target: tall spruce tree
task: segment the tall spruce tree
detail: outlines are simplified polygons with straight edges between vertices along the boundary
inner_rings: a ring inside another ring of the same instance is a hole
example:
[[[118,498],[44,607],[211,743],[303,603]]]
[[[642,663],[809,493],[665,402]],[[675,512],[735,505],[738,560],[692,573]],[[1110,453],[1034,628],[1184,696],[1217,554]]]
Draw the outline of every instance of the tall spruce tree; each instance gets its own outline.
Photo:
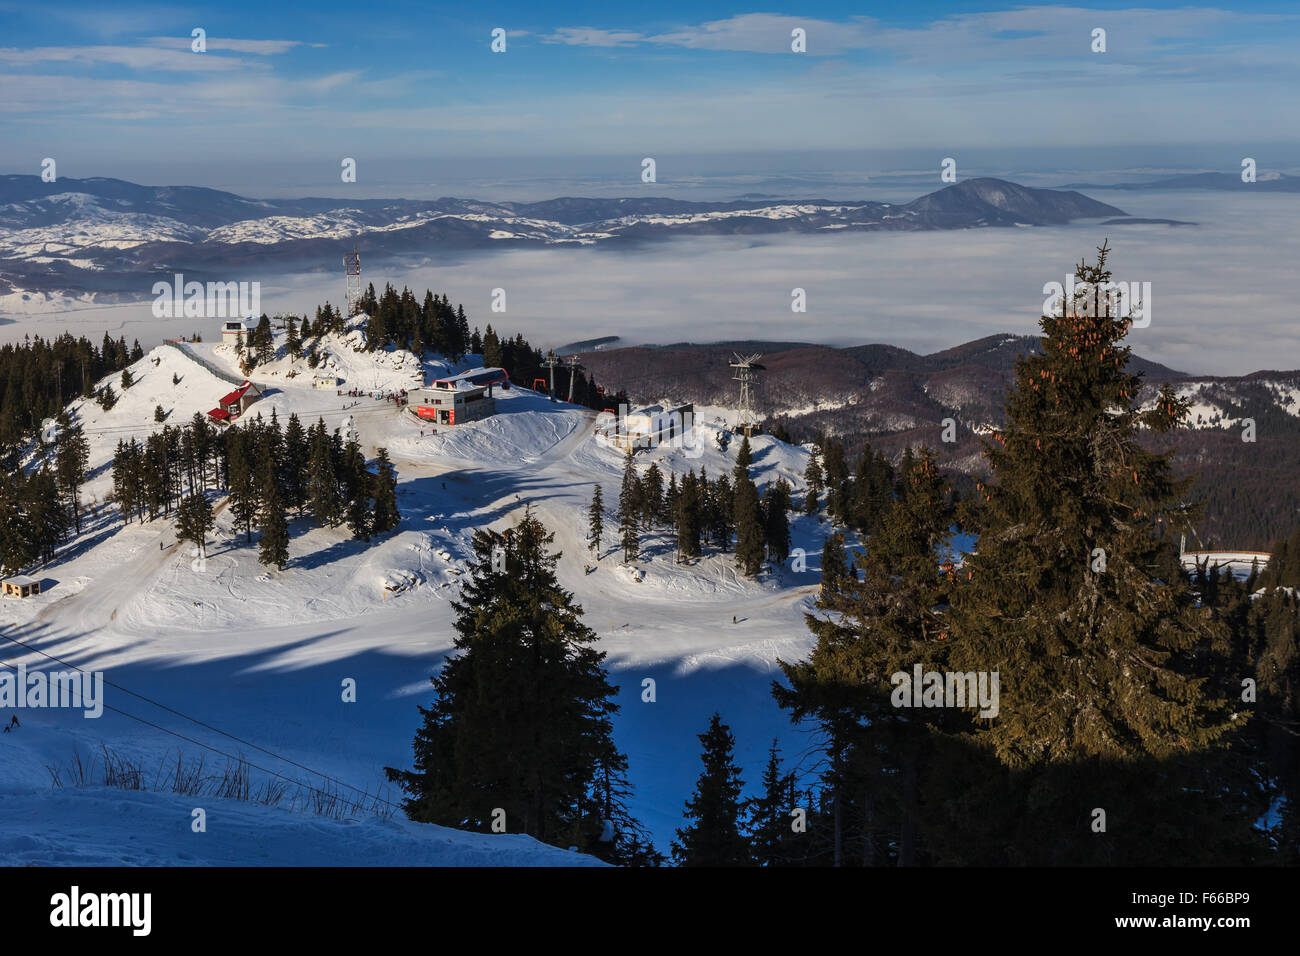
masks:
[[[1095,262],[1077,266],[1078,298],[1042,320],[1041,350],[1018,360],[1004,428],[986,445],[993,481],[981,486],[972,514],[979,547],[963,564],[962,585],[954,590],[951,613],[951,664],[956,670],[1000,673],[1001,709],[997,719],[976,722],[977,737],[1020,782],[1017,820],[1021,859],[1042,861],[1175,862],[1242,860],[1252,843],[1243,789],[1220,763],[1224,748],[1246,723],[1246,709],[1235,705],[1226,626],[1200,601],[1186,575],[1170,576],[1178,545],[1170,530],[1187,527],[1189,481],[1173,476],[1170,453],[1150,452],[1139,439],[1139,430],[1164,433],[1185,417],[1187,406],[1166,384],[1146,407],[1138,403],[1143,376],[1130,370],[1131,348],[1124,344],[1133,319],[1112,314],[1101,290],[1110,277],[1104,243]],[[1120,807],[1128,824],[1123,835],[1101,843],[1084,825],[1062,826],[1092,807]],[[1185,822],[1176,838],[1164,825],[1175,817]]]
[[[686,827],[677,829],[677,840],[672,845],[673,860],[680,866],[747,866],[753,863],[751,848],[741,829],[743,782],[733,757],[735,741],[730,729],[715,711],[705,733],[697,735],[703,747],[702,759],[704,766],[691,798],[686,803],[684,815],[688,822]]]
[[[246,536],[246,542],[251,542],[252,530],[260,509],[257,486],[254,477],[254,463],[251,459],[253,451],[251,439],[246,428],[233,428],[226,434],[230,459],[230,483],[229,494],[231,514],[236,528],[242,527]],[[146,470],[146,477],[152,472]]]
[[[793,829],[791,813],[795,808],[789,796],[794,784],[794,774],[782,772],[777,742],[775,738],[770,746],[768,759],[761,781],[762,791],[760,795],[747,802],[748,823],[753,859],[758,866],[778,866],[788,864],[794,855],[793,841],[796,835]]]
[[[738,482],[743,478],[749,478],[748,469],[752,462],[752,451],[748,436],[744,435],[737,452],[736,461],[733,471],[733,480]]]
[[[675,528],[677,544],[677,556],[679,561],[687,561],[700,555],[701,517],[700,484],[693,472],[689,472],[684,476],[677,505]]]
[[[662,474],[657,463],[652,461],[641,483],[642,493],[642,519],[641,524],[643,529],[648,529],[654,525],[663,509],[664,484]]]
[[[817,451],[810,455],[804,474],[806,489],[804,504],[804,510],[806,514],[816,514],[819,509],[819,497],[823,487],[824,478]]]
[[[284,504],[300,513],[306,503],[307,489],[307,464],[309,459],[310,449],[307,435],[296,413],[291,414],[284,430],[283,443],[284,465]]]
[[[589,508],[588,538],[589,548],[599,560],[603,528],[604,506],[602,489],[600,484],[596,483],[593,487],[592,499]]]
[[[380,446],[377,450],[374,472],[370,479],[370,496],[373,502],[370,518],[370,531],[377,535],[385,534],[395,529],[400,525],[401,517],[397,501],[397,482],[396,471],[388,455],[386,448]]]
[[[356,436],[352,435],[344,446],[339,472],[343,484],[344,504],[347,525],[354,538],[369,542],[372,533],[371,518],[372,514],[370,498],[371,477],[367,471],[365,457]]]
[[[174,528],[179,542],[189,542],[194,544],[201,558],[206,556],[206,535],[216,524],[210,504],[202,494],[189,494],[178,509]]]
[[[81,531],[79,499],[79,490],[85,480],[89,457],[89,447],[81,426],[69,423],[58,433],[55,472],[58,483],[64,495],[77,534]]]
[[[911,674],[918,663],[925,672],[942,670],[950,643],[941,612],[950,582],[941,572],[940,551],[950,535],[953,509],[930,452],[924,450],[904,474],[900,495],[886,510],[862,560],[863,581],[841,579],[821,590],[816,613],[806,615],[807,626],[819,638],[807,661],[779,664],[790,686],[775,685],[773,694],[794,720],[816,720],[826,744],[828,769],[823,775],[832,802],[833,862],[842,863],[851,828],[857,832],[852,842],[868,844],[867,858],[873,857],[877,843],[895,846],[899,865],[916,863],[921,772],[928,763],[931,725],[943,711],[896,706],[891,696],[895,673]],[[892,823],[890,838],[881,840],[875,830]],[[878,807],[894,816],[887,822],[873,811]]]
[[[964,565],[970,584],[958,591],[953,609],[960,662],[1001,672],[1006,701],[1000,719],[988,725],[988,738],[1004,761],[1016,765],[1091,755],[1115,757],[1165,756],[1209,746],[1232,726],[1231,708],[1218,689],[1201,686],[1194,658],[1217,653],[1224,637],[1185,581],[1160,581],[1151,573],[1161,554],[1177,544],[1157,528],[1186,526],[1189,480],[1176,480],[1169,465],[1172,454],[1148,452],[1138,441],[1138,428],[1166,431],[1184,417],[1188,404],[1163,388],[1150,411],[1137,406],[1142,374],[1128,371],[1130,317],[1111,316],[1094,304],[1063,303],[1063,315],[1042,317],[1042,350],[1019,360],[1005,427],[986,449],[994,480],[981,488],[983,500],[975,510],[980,546]],[[1098,288],[1110,278],[1103,244],[1095,264],[1080,263],[1075,276],[1083,289]]]
[[[582,609],[555,579],[558,554],[547,550],[554,536],[529,512],[507,536],[479,530],[472,539],[475,556],[460,599],[454,603],[457,652],[432,679],[435,697],[414,740],[414,770],[386,770],[408,795],[404,805],[411,819],[488,832],[501,809],[507,830],[558,845],[608,853],[608,823],[626,815],[618,779],[625,764],[611,741],[617,688],[608,683],[595,633],[581,622]]]
[[[784,562],[789,556],[791,544],[791,535],[788,517],[790,502],[790,486],[782,478],[767,487],[763,497],[762,508],[764,524],[764,537],[769,560],[778,563]]]
[[[298,360],[302,355],[302,342],[296,322],[294,317],[290,316],[287,321],[286,338],[286,350],[291,359]]]
[[[821,561],[822,583],[823,589],[834,589],[848,575],[848,565],[844,542],[843,533],[839,532],[828,534],[824,542]]]
[[[620,545],[624,553],[624,563],[635,561],[639,555],[639,538],[638,529],[641,506],[641,488],[632,453],[630,449],[625,456],[624,471],[619,497],[618,511],[620,538]]]
[[[273,461],[269,458],[262,475],[263,496],[260,514],[259,562],[264,565],[274,565],[278,570],[283,570],[288,560],[289,531],[282,496],[274,474]]]
[[[757,489],[746,473],[736,478],[733,509],[736,534],[736,563],[745,575],[752,577],[757,575],[762,565],[764,546],[764,522]]]
[[[339,483],[336,476],[332,444],[322,419],[311,429],[309,467],[306,491],[308,506],[320,527],[337,527],[340,521],[341,503]]]

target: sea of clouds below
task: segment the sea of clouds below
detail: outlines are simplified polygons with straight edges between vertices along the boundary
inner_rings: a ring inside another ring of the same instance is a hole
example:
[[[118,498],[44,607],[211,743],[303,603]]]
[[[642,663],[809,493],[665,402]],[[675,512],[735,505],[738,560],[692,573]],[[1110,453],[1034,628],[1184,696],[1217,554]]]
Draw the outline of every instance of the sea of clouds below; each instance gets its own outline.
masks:
[[[1109,236],[1115,279],[1152,283],[1151,327],[1132,331],[1130,342],[1139,354],[1187,372],[1225,374],[1300,367],[1300,337],[1288,281],[1300,256],[1300,196],[1292,194],[1091,192],[1134,216],[1196,221],[1197,226],[1071,224],[1067,226],[930,232],[678,238],[631,247],[516,247],[497,252],[416,257],[366,270],[365,281],[446,292],[452,302],[463,303],[473,325],[524,334],[535,346],[551,347],[603,335],[620,335],[623,344],[762,339],[843,345],[882,342],[928,353],[996,332],[1034,333],[1043,307],[1043,284],[1063,280],[1076,263]],[[194,332],[216,336],[221,320],[155,319],[144,297],[141,304],[3,314],[0,341],[16,341],[28,332],[52,335],[66,329],[98,340],[106,332],[151,346],[164,337]],[[301,273],[261,284],[262,311],[309,312],[326,299],[338,304],[344,296],[341,274]],[[507,312],[495,315],[489,308],[494,288],[506,289]],[[791,290],[806,289],[808,312],[791,313]]]

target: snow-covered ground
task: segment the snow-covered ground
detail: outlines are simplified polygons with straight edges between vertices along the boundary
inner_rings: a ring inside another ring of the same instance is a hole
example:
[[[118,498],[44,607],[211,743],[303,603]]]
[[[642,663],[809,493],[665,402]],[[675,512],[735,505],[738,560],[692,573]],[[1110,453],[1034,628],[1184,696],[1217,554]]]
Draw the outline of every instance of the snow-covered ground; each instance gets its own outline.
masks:
[[[647,537],[639,582],[622,566],[612,532],[623,456],[593,436],[594,413],[517,387],[497,391],[498,411],[491,419],[435,431],[391,403],[311,388],[312,371],[283,357],[251,375],[268,393],[248,414],[298,414],[306,426],[321,416],[332,429],[352,421],[369,452],[385,446],[398,469],[402,526],[385,540],[365,546],[336,531],[296,521],[286,570],[266,570],[222,511],[204,563],[179,546],[169,521],[123,526],[102,503],[111,486],[109,462],[118,440],[152,432],[154,407],[161,404],[173,425],[211,408],[231,387],[176,348],[163,346],[131,367],[137,383],[124,393],[111,375],[119,403],[108,413],[88,401],[75,409],[91,443],[91,476],[81,497],[92,509],[83,533],[52,566],[36,570],[46,592],[28,600],[0,600],[0,625],[10,637],[86,670],[105,672],[107,710],[97,720],[59,709],[22,710],[21,727],[0,737],[0,799],[17,812],[0,813],[0,862],[354,863],[354,839],[379,862],[554,862],[551,851],[517,837],[469,837],[415,824],[359,820],[352,824],[243,803],[210,813],[207,839],[190,836],[191,797],[67,787],[51,792],[49,770],[108,745],[152,772],[181,751],[196,758],[203,751],[160,727],[307,783],[321,782],[295,763],[396,803],[400,797],[384,779],[384,766],[406,767],[429,679],[452,646],[452,607],[475,528],[509,526],[531,507],[556,536],[561,584],[575,592],[620,688],[616,740],[629,756],[633,812],[650,827],[665,853],[700,768],[697,739],[715,709],[734,727],[745,781],[756,785],[769,742],[778,737],[791,766],[812,746],[770,699],[778,659],[798,660],[812,644],[803,617],[815,597],[824,524],[802,516],[793,525],[793,545],[807,552],[807,570],[778,569],[752,582],[737,574],[730,554],[677,566],[667,535]],[[355,353],[358,333],[321,343],[345,389],[393,391],[455,369],[399,352]],[[719,474],[733,466],[736,443],[721,453],[707,424],[699,450],[660,448],[637,457],[639,465]],[[751,472],[759,486],[784,476],[800,496],[807,451],[758,435]],[[586,510],[594,483],[601,484],[608,510],[606,540],[595,572],[586,575]],[[0,661],[48,670],[67,668],[1,640]],[[194,349],[217,367],[236,372],[232,349],[209,344]],[[89,826],[95,834],[75,860],[56,850]],[[341,688],[348,678],[356,682],[356,702],[345,704]],[[242,831],[244,843],[212,823],[220,818]],[[655,702],[642,702],[644,679],[656,681]]]

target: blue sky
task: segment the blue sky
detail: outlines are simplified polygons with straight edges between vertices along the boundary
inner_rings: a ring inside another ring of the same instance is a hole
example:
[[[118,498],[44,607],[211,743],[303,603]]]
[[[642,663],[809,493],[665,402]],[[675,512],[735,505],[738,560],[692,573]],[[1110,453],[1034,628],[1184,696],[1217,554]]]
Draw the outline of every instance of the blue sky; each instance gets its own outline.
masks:
[[[1300,160],[1286,145],[1300,139],[1300,9],[1293,3],[1236,3],[1233,10],[1187,4],[1014,5],[1005,3],[729,5],[711,2],[634,4],[255,3],[237,0],[210,6],[59,4],[54,9],[0,0],[0,172],[37,172],[42,157],[56,157],[63,176],[113,175],[150,182],[319,184],[336,180],[341,157],[356,157],[361,184],[402,180],[402,163],[437,161],[472,165],[479,156],[504,164],[502,178],[527,175],[528,164],[566,156],[620,163],[651,155],[671,170],[673,156],[717,154],[743,166],[747,156],[914,151],[920,156],[996,151],[1011,169],[1019,151],[1076,146],[1127,152],[1152,166],[1188,167],[1195,147],[1221,148],[1224,159],[1261,153],[1287,165]],[[791,29],[807,31],[807,53],[791,52]],[[506,53],[490,51],[492,29],[507,30]],[[207,52],[191,53],[191,30],[206,30]],[[1106,29],[1107,52],[1090,51],[1094,28]]]

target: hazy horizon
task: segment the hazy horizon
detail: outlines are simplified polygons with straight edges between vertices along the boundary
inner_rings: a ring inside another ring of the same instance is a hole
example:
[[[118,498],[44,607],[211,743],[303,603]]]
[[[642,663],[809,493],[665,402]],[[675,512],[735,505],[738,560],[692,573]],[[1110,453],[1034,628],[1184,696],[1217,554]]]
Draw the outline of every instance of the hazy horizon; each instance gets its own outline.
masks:
[[[835,346],[884,343],[928,354],[992,334],[1037,334],[1047,282],[1058,281],[1108,237],[1116,280],[1152,282],[1153,319],[1149,328],[1132,330],[1128,342],[1140,356],[1188,373],[1230,375],[1300,366],[1300,332],[1291,320],[1291,294],[1278,278],[1300,257],[1300,237],[1290,225],[1300,216],[1300,194],[1150,193],[1097,192],[1096,198],[1118,205],[1133,216],[1195,220],[1196,226],[1070,224],[1065,226],[862,234],[675,238],[625,249],[545,246],[413,256],[363,266],[363,281],[444,293],[465,307],[471,326],[521,334],[544,349],[613,334],[625,345],[758,339],[811,342]],[[16,341],[29,331],[83,330],[95,341],[106,332],[142,338],[218,331],[221,320],[153,319],[144,294],[139,304],[38,314],[3,312],[15,321],[0,326],[0,341]],[[325,301],[343,302],[344,280],[340,270],[296,271],[262,283],[262,311],[310,312]],[[808,312],[792,314],[790,292],[795,286],[807,290]],[[507,313],[490,311],[491,289],[507,289]],[[1203,284],[1189,285],[1189,270]]]

